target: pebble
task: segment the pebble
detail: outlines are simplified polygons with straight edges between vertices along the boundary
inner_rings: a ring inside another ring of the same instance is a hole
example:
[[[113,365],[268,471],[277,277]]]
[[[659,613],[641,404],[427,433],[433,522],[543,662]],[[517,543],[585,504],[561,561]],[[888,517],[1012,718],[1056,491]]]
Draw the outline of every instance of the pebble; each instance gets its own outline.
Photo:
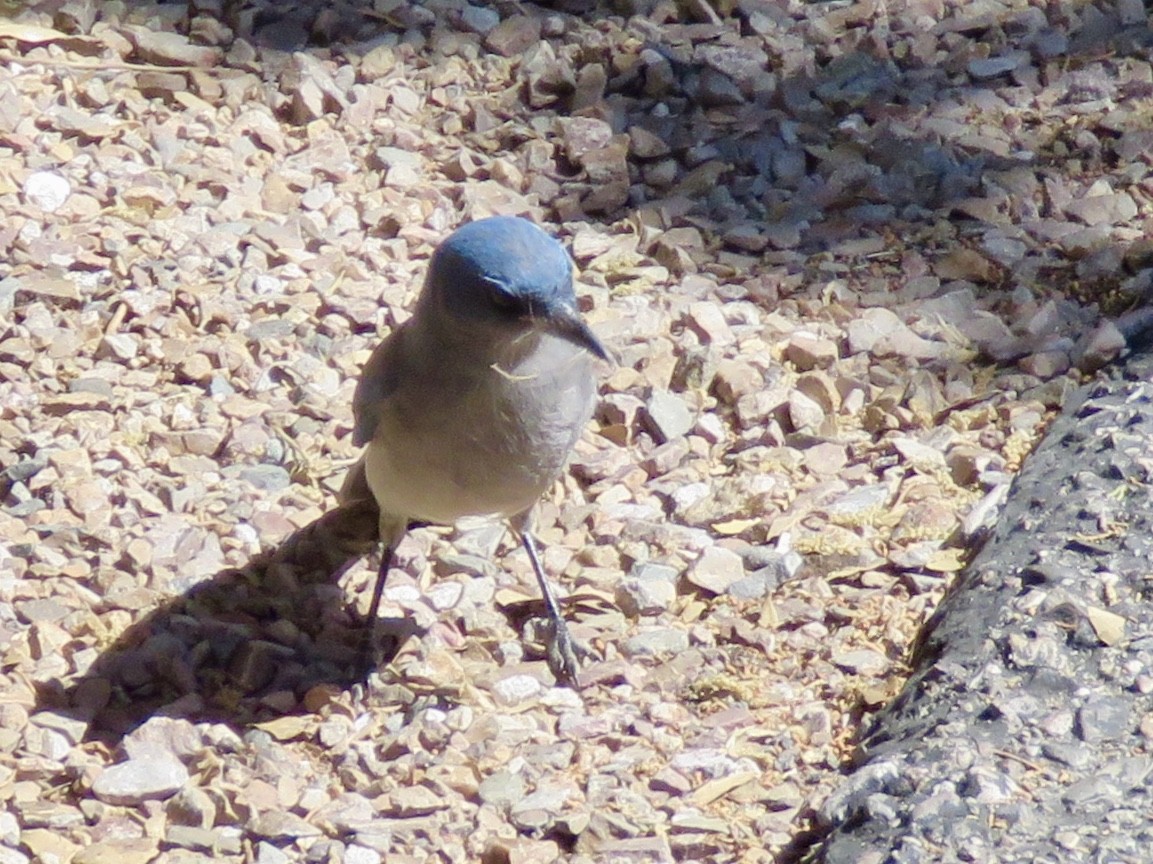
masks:
[[[1088,743],[1120,739],[1131,731],[1131,717],[1132,705],[1129,699],[1121,697],[1099,697],[1077,710],[1075,731],[1079,739]]]
[[[1069,202],[1064,209],[1066,213],[1090,226],[1112,225],[1128,223],[1138,214],[1137,204],[1128,193],[1122,192],[1089,196]]]
[[[654,391],[645,403],[643,415],[646,426],[660,444],[685,436],[691,429],[695,420],[693,412],[682,398],[668,391]]]
[[[53,213],[60,209],[66,202],[71,194],[71,186],[68,180],[55,172],[45,171],[30,173],[23,185],[23,191],[26,201],[46,213]]]
[[[1020,64],[1019,58],[1011,56],[970,60],[968,67],[969,72],[976,80],[986,80],[1016,70]]]
[[[646,615],[657,615],[671,607],[677,597],[675,581],[677,574],[675,569],[659,565],[635,566],[631,573],[620,581],[615,592],[616,600],[623,613],[631,617]]]
[[[275,846],[265,841],[260,841],[256,847],[256,860],[257,864],[289,864],[290,858],[286,853]]]
[[[375,850],[361,845],[352,844],[345,849],[343,860],[344,864],[382,864],[383,858],[381,854]]]
[[[485,46],[502,57],[512,57],[522,54],[531,46],[539,42],[541,35],[541,21],[537,16],[521,15],[513,15],[489,31],[484,41]]]
[[[225,474],[234,473],[242,480],[261,490],[272,492],[280,491],[288,488],[292,482],[291,477],[286,469],[278,465],[255,465],[253,466],[243,466],[236,470],[225,469]]]
[[[789,393],[788,402],[789,420],[793,429],[799,431],[816,431],[825,418],[825,412],[819,403],[799,390],[794,390]]]
[[[718,363],[712,385],[718,397],[728,404],[733,404],[741,398],[759,391],[764,385],[764,375],[754,364],[748,361],[733,359],[726,359]]]
[[[686,575],[691,583],[715,594],[725,594],[731,586],[746,575],[743,561],[740,555],[721,546],[711,546],[703,551],[699,558],[691,565]]]
[[[783,357],[789,362],[801,373],[820,368],[827,368],[839,359],[839,351],[835,342],[804,333],[797,333],[790,337],[784,348]]]
[[[525,781],[520,775],[504,770],[498,770],[481,781],[478,792],[481,802],[503,809],[509,809],[514,804],[522,800],[525,795]]]
[[[1127,345],[1125,337],[1113,322],[1103,321],[1083,337],[1077,344],[1072,353],[1072,360],[1078,368],[1085,372],[1094,372],[1117,358]]]
[[[460,21],[465,29],[483,36],[491,32],[500,22],[500,14],[495,10],[481,6],[465,4],[460,11]]]
[[[164,800],[179,792],[189,780],[188,771],[182,764],[174,759],[139,758],[113,765],[103,770],[93,783],[93,794],[100,800],[109,804],[127,806],[139,805],[147,801]]]
[[[492,685],[492,692],[498,703],[505,706],[519,705],[540,696],[544,687],[538,679],[530,675],[512,675],[499,680]]]
[[[626,640],[622,645],[622,649],[625,655],[631,657],[645,656],[649,657],[664,658],[681,653],[689,648],[688,635],[684,630],[677,628],[656,628],[642,631]]]
[[[303,838],[312,838],[322,836],[322,830],[295,814],[284,812],[266,812],[257,815],[248,822],[248,831],[253,835],[275,842],[289,842]]]
[[[687,312],[687,323],[698,335],[705,344],[721,346],[731,343],[734,339],[734,334],[724,316],[722,309],[718,304],[710,302],[698,302],[690,305]]]

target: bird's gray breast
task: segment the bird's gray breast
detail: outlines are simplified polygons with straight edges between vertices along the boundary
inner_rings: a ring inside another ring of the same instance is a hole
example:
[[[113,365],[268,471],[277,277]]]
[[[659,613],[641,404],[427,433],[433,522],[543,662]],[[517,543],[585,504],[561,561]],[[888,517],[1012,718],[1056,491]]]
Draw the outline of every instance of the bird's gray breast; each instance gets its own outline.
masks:
[[[392,407],[367,455],[370,481],[377,499],[388,501],[391,509],[410,518],[447,523],[466,515],[483,514],[511,515],[530,508],[559,475],[571,449],[591,415],[595,397],[595,383],[589,354],[561,340],[543,336],[533,352],[483,364],[455,364],[450,361],[426,372],[424,386],[407,388],[393,396]]]

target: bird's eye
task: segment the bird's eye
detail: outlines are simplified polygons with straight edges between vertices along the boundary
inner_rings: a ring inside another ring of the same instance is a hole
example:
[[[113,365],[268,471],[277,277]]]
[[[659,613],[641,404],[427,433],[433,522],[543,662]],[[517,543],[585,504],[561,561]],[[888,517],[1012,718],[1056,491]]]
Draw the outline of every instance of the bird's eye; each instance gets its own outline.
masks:
[[[508,291],[505,287],[494,282],[487,282],[486,285],[489,301],[494,309],[504,313],[520,312],[521,304],[518,298]]]

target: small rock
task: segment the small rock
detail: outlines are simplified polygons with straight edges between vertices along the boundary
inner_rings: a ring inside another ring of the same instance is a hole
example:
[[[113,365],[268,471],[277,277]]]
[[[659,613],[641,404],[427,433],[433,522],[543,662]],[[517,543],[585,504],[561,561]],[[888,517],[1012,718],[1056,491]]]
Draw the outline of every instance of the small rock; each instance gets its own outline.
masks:
[[[1124,335],[1112,321],[1104,320],[1080,340],[1073,351],[1073,359],[1078,368],[1087,373],[1094,372],[1111,362],[1126,348],[1126,341]]]
[[[502,57],[513,57],[524,53],[531,46],[541,40],[541,20],[535,16],[521,15],[514,15],[499,24],[490,31],[484,41],[485,47]]]
[[[608,146],[614,137],[611,125],[600,119],[589,117],[572,117],[561,120],[561,138],[567,159],[583,167],[586,156]]]
[[[900,437],[893,439],[892,444],[894,448],[914,469],[926,473],[930,473],[944,468],[946,464],[944,456],[941,451],[911,438]]]
[[[555,841],[535,840],[521,837],[514,840],[499,839],[487,844],[479,860],[486,863],[506,864],[552,864],[560,859],[560,849]]]
[[[269,811],[256,816],[248,823],[248,831],[254,835],[275,842],[289,842],[302,838],[318,837],[322,835],[321,829],[298,816],[287,812],[277,811]]]
[[[261,490],[272,492],[280,491],[288,488],[292,482],[291,476],[286,469],[278,465],[265,465],[245,466],[236,472],[238,478]]]
[[[96,356],[101,359],[109,358],[124,361],[131,360],[137,355],[139,348],[136,338],[130,334],[111,333],[104,336],[97,349]]]
[[[256,864],[289,864],[290,859],[286,853],[272,844],[266,841],[261,841],[257,844],[256,851]]]
[[[343,864],[380,864],[383,860],[381,853],[368,847],[354,844],[347,847],[344,854],[343,860]]]
[[[698,832],[721,833],[729,831],[729,825],[727,821],[718,817],[706,816],[698,810],[692,808],[687,810],[679,811],[673,814],[670,821],[673,833],[682,832]]]
[[[715,594],[724,594],[736,582],[745,577],[744,562],[738,554],[722,546],[714,546],[707,548],[688,570],[687,577],[691,583]]]
[[[869,649],[862,649],[849,651],[834,652],[830,658],[834,665],[850,673],[861,675],[878,675],[885,671],[890,665],[887,659],[877,652]]]
[[[605,89],[607,85],[607,74],[603,65],[595,63],[591,63],[581,67],[571,101],[571,111],[575,113],[590,109],[596,109],[604,100]]]
[[[492,685],[492,692],[498,703],[505,706],[521,705],[539,696],[544,689],[542,683],[536,678],[530,675],[521,674],[508,676],[499,680]]]
[[[460,22],[464,30],[484,36],[489,33],[500,24],[500,15],[496,10],[486,7],[466,4],[460,12]]]
[[[215,803],[207,793],[195,786],[186,786],[166,802],[165,811],[170,825],[180,825],[206,829],[212,828],[216,820],[217,810]]]
[[[630,151],[633,156],[638,159],[656,159],[666,156],[670,153],[670,147],[662,138],[643,128],[634,126],[629,129]]]
[[[1018,364],[1022,371],[1040,378],[1048,379],[1064,373],[1070,368],[1070,360],[1068,354],[1064,351],[1044,351],[1029,355],[1021,359]]]
[[[784,359],[793,364],[798,371],[805,372],[820,368],[827,368],[839,359],[839,352],[836,344],[831,340],[804,333],[797,333],[790,338],[783,351]]]
[[[390,794],[392,805],[384,811],[400,818],[410,818],[428,815],[451,805],[445,797],[422,785],[402,786]]]
[[[1080,740],[1090,743],[1105,741],[1115,741],[1130,732],[1132,705],[1129,699],[1116,696],[1094,697],[1090,703],[1078,709],[1074,731]]]
[[[57,173],[49,171],[38,171],[29,175],[23,184],[23,192],[27,201],[44,212],[51,213],[59,209],[68,199],[71,194],[71,187],[69,181]]]
[[[482,802],[503,809],[508,809],[515,803],[523,799],[525,794],[525,783],[521,775],[502,770],[498,770],[480,782],[478,794]]]
[[[792,390],[788,396],[788,404],[789,418],[794,430],[801,431],[815,431],[825,419],[825,413],[821,406],[813,399],[798,390]]]
[[[670,608],[676,598],[676,590],[675,581],[678,573],[674,568],[652,564],[634,567],[631,573],[618,584],[615,595],[617,603],[625,614],[631,617],[643,615],[656,615]]]
[[[731,596],[739,599],[750,600],[760,599],[767,596],[778,587],[782,580],[778,569],[773,567],[762,567],[745,577],[737,580],[730,585],[727,592]]]
[[[220,838],[220,832],[209,828],[187,825],[176,824],[169,826],[165,836],[165,842],[174,846],[200,852],[215,852]],[[262,842],[258,847],[268,845]]]
[[[969,61],[968,70],[971,76],[978,80],[987,80],[1014,70],[1020,65],[1020,59],[1016,57],[996,57],[992,58],[980,58]]]
[[[138,57],[144,62],[158,65],[210,67],[219,65],[223,61],[224,52],[219,48],[193,44],[185,37],[177,33],[144,27],[131,27],[125,29],[125,33],[134,43]]]
[[[580,202],[586,212],[608,212],[622,206],[628,200],[629,176],[627,154],[627,142],[624,136],[617,136],[606,146],[586,153],[581,160],[581,165],[585,170],[588,181],[593,188]]]
[[[762,227],[754,223],[743,223],[728,228],[722,236],[723,242],[727,245],[746,252],[757,253],[761,252],[769,245],[769,236]]]
[[[684,630],[672,628],[660,628],[642,632],[626,640],[622,647],[623,653],[629,657],[647,656],[652,657],[665,657],[678,654],[687,650],[689,646],[688,634]]]
[[[158,850],[158,844],[156,838],[118,838],[93,843],[82,848],[72,859],[73,864],[145,864],[156,859]]]
[[[1003,804],[1018,799],[1024,792],[1007,774],[985,766],[980,766],[969,770],[966,777],[959,785],[958,790],[962,797],[973,800],[976,804],[987,805]]]
[[[711,387],[719,399],[730,405],[735,403],[742,397],[761,390],[764,385],[764,376],[758,368],[748,361],[737,359],[726,359],[718,363]]]
[[[720,346],[730,343],[734,340],[734,335],[726,320],[720,307],[715,302],[699,302],[689,305],[687,313],[687,324],[696,333],[703,343]]]
[[[512,806],[513,814],[536,810],[540,810],[550,813],[558,813],[566,804],[572,793],[571,787],[566,785],[558,786],[542,786],[529,795],[522,798]]]
[[[124,806],[134,806],[150,800],[165,800],[180,791],[188,781],[189,775],[184,765],[174,759],[141,758],[132,759],[105,769],[97,778],[92,787],[93,793],[99,800],[109,804]]]
[[[863,310],[860,317],[849,322],[846,328],[850,354],[867,352],[879,357],[890,356],[905,357],[916,360],[935,359],[943,354],[943,344],[933,343],[917,335],[891,310],[878,307]]]
[[[646,402],[643,417],[647,429],[660,444],[686,435],[693,426],[694,416],[692,411],[683,399],[669,391],[654,391]]]
[[[1066,213],[1090,226],[1127,224],[1137,215],[1138,209],[1136,203],[1128,193],[1116,193],[1090,196],[1070,202],[1064,209]]]

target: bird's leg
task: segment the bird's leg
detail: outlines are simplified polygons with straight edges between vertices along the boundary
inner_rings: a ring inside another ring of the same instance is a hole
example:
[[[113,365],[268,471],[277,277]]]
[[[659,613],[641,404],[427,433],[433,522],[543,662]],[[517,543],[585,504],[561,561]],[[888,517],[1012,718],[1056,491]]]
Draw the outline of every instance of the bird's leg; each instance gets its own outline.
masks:
[[[362,668],[368,672],[373,668],[375,651],[374,652],[376,628],[380,606],[387,576],[392,564],[394,544],[388,544],[383,547],[379,568],[373,591],[361,649]]]
[[[547,647],[547,656],[549,668],[559,681],[577,689],[579,667],[575,645],[569,634],[567,627],[556,598],[546,577],[538,555],[535,540],[530,530],[521,529],[520,533],[522,544],[529,558],[545,602],[550,631],[550,637]]]

